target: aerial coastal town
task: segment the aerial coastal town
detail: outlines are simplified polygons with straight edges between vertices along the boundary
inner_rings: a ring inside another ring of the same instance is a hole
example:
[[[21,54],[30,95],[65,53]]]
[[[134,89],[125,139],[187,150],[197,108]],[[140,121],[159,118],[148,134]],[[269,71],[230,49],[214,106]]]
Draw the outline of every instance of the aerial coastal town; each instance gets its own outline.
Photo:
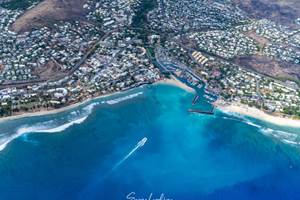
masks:
[[[154,83],[171,75],[187,80],[193,86],[205,85],[207,91],[218,96],[218,102],[225,104],[238,103],[257,108],[271,114],[277,114],[300,119],[300,17],[286,24],[270,19],[255,19],[243,10],[233,1],[185,0],[76,0],[78,8],[69,15],[76,14],[73,21],[64,16],[56,16],[54,11],[47,20],[40,14],[44,4],[56,4],[56,0],[33,1],[25,0],[22,4],[18,4],[18,0],[0,0],[0,116],[4,117],[27,112],[56,109],[86,100],[85,99],[127,90],[141,85]]]

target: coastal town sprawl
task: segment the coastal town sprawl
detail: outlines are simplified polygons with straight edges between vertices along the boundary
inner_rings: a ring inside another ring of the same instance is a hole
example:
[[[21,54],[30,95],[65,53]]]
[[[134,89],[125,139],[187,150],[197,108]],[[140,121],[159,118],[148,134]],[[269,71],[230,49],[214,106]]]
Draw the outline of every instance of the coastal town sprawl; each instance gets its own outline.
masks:
[[[39,1],[27,1],[26,7],[16,8],[7,1],[3,1],[0,6],[0,116],[6,116],[15,115],[20,113],[59,108],[82,101],[89,98],[124,90],[144,84],[154,83],[170,73],[186,78],[190,83],[196,85],[200,82],[205,82],[208,90],[216,94],[226,103],[237,102],[272,113],[282,114],[293,117],[300,117],[300,91],[299,87],[300,73],[300,29],[290,27],[276,23],[268,19],[254,19],[248,16],[245,12],[229,1],[224,3],[190,0],[160,0],[156,1],[146,0],[116,0],[112,1],[104,0],[85,0],[83,5],[84,17],[75,20],[55,21],[48,25],[33,28],[29,30],[17,32],[11,29],[16,20],[39,3]],[[269,62],[273,66],[282,65],[286,66],[278,71],[259,66]],[[299,19],[295,19],[295,26],[299,26]]]

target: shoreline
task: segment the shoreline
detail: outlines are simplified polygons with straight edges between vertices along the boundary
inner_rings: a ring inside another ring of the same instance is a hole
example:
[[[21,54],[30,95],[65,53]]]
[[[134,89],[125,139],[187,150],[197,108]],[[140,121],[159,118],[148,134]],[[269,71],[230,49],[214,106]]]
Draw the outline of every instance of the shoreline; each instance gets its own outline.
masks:
[[[296,119],[289,118],[281,116],[277,116],[273,115],[267,113],[262,110],[242,104],[238,103],[227,103],[223,101],[219,100],[213,104],[222,112],[233,113],[242,115],[254,118],[255,119],[265,122],[273,124],[273,125],[282,126],[293,128],[300,128],[300,120]]]
[[[196,91],[192,88],[182,82],[172,75],[170,78],[165,78],[150,84],[144,84],[137,87],[131,88],[127,90],[122,91],[118,91],[111,93],[90,98],[85,99],[84,101],[68,105],[61,108],[48,110],[44,110],[19,114],[0,118],[0,123],[7,121],[19,119],[23,118],[40,116],[47,115],[52,115],[64,112],[70,110],[88,103],[91,101],[113,96],[115,95],[124,93],[134,89],[142,87],[145,85],[160,85],[158,84],[174,86],[182,89],[190,93],[195,93]],[[269,123],[280,126],[283,126],[295,128],[300,128],[300,120],[296,119],[288,118],[281,116],[277,116],[266,113],[264,111],[238,103],[228,103],[222,100],[217,100],[213,105],[222,112],[227,113],[233,113],[242,115],[246,116]]]
[[[34,112],[29,112],[5,117],[0,118],[0,123],[2,122],[19,119],[23,118],[40,116],[47,115],[52,115],[64,112],[80,106],[90,102],[90,101],[95,100],[102,98],[109,97],[119,93],[121,92],[116,92],[114,93],[108,94],[95,97],[91,98],[88,98],[81,102],[78,102],[73,104],[67,105],[63,107],[55,109],[55,108],[47,110],[42,110]]]
[[[23,118],[32,117],[42,116],[47,115],[52,115],[64,112],[73,109],[90,102],[91,101],[100,99],[113,96],[115,95],[124,93],[137,88],[143,87],[145,84],[144,84],[137,87],[131,88],[127,90],[122,91],[118,91],[111,93],[94,97],[85,99],[84,101],[78,102],[73,104],[67,105],[63,107],[55,109],[43,110],[38,111],[34,112],[24,112],[24,113],[0,118],[0,123],[7,121],[15,120]],[[166,78],[158,81],[151,84],[146,84],[146,85],[150,85],[165,84],[175,86],[185,90],[185,91],[190,92],[195,92],[193,88],[191,88],[183,83],[181,82],[173,76],[170,77],[172,78]]]
[[[164,84],[178,87],[186,91],[191,93],[195,93],[195,90],[191,87],[190,87],[179,80],[174,76],[172,75],[171,74],[170,78],[166,78],[159,81],[153,84]]]

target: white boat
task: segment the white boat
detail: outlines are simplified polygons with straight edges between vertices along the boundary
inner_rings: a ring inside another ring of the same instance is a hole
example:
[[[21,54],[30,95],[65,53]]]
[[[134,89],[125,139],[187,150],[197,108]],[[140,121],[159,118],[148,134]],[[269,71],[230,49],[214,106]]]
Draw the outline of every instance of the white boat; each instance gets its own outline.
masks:
[[[147,142],[147,138],[145,137],[140,141],[138,142],[137,146],[141,147],[145,145],[144,144]]]

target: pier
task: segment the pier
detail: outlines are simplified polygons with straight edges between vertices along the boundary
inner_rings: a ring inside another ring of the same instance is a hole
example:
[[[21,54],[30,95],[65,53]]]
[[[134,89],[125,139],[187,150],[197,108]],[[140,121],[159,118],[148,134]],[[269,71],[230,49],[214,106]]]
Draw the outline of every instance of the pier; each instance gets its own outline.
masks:
[[[198,102],[199,98],[199,95],[196,95],[193,100],[192,105],[194,105]]]
[[[188,109],[188,112],[193,113],[203,114],[210,115],[214,115],[214,110],[215,110],[213,106],[213,109],[209,111],[206,111],[198,109]]]

